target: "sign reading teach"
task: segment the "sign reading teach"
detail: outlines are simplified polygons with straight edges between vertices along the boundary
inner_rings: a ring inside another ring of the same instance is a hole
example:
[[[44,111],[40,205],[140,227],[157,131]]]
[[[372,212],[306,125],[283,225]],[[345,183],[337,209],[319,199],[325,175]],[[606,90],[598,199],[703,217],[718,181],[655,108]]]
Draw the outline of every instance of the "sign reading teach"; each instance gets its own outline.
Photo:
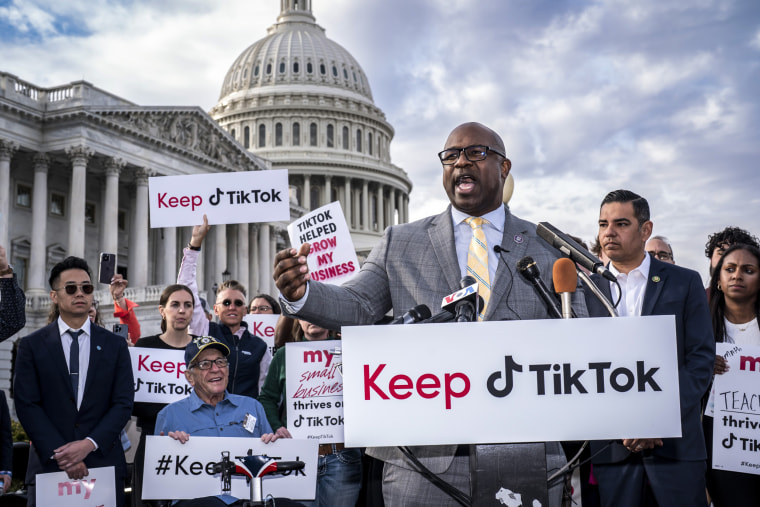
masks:
[[[284,221],[290,219],[287,170],[258,171],[155,177],[149,178],[150,223],[152,228],[196,225],[201,223],[203,215],[207,215],[209,224],[228,224],[279,221]]]

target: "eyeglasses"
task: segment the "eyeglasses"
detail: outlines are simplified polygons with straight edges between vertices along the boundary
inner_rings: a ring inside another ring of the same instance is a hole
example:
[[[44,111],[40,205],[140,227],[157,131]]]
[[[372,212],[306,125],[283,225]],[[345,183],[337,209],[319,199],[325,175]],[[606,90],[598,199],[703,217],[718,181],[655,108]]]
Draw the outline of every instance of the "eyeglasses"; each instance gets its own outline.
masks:
[[[220,369],[224,368],[228,366],[228,360],[224,358],[219,358],[215,360],[205,360],[199,361],[190,366],[190,368],[197,368],[201,370],[207,370],[211,369],[213,363]]]
[[[65,290],[66,294],[71,295],[76,294],[78,288],[81,288],[82,292],[87,295],[92,294],[94,290],[94,286],[90,283],[83,283],[81,284],[68,284],[63,287],[59,287],[58,289],[53,289],[54,291]]]
[[[663,251],[648,251],[648,253],[655,257],[659,260],[664,261],[671,260],[673,255],[669,252]]]
[[[464,152],[466,159],[472,162],[482,161],[486,158],[489,152],[493,152],[505,158],[506,158],[506,155],[496,150],[484,145],[474,145],[463,148],[452,148],[444,150],[438,154],[441,161],[444,166],[454,165],[459,158],[461,153]]]
[[[251,306],[250,308],[250,312],[252,312],[252,313],[257,311],[262,312],[267,312],[272,311],[272,307],[270,306]]]
[[[233,305],[237,307],[241,307],[245,306],[245,302],[239,299],[234,300],[226,299],[224,300],[215,304],[220,304],[226,307]]]

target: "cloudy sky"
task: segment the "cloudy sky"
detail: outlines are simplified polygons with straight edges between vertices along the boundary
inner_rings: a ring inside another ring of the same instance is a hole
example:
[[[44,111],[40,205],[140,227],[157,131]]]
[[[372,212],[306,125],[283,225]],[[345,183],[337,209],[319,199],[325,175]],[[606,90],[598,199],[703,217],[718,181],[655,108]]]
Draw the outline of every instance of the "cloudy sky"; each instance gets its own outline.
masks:
[[[677,262],[707,275],[703,249],[708,234],[734,224],[760,235],[760,4],[755,0],[387,0],[376,2],[349,0],[313,0],[313,13],[330,38],[347,48],[359,60],[370,80],[376,105],[383,109],[396,132],[392,147],[392,162],[408,171],[414,186],[410,204],[412,219],[440,212],[448,201],[440,183],[441,168],[436,156],[451,128],[464,121],[480,121],[502,134],[517,187],[510,206],[516,215],[536,222],[544,221],[589,240],[595,235],[599,202],[607,191],[626,187],[649,199],[655,231],[672,239]],[[207,111],[216,103],[227,68],[246,47],[263,37],[280,12],[278,0],[0,0],[0,69],[44,88],[82,79],[140,105],[198,105]]]

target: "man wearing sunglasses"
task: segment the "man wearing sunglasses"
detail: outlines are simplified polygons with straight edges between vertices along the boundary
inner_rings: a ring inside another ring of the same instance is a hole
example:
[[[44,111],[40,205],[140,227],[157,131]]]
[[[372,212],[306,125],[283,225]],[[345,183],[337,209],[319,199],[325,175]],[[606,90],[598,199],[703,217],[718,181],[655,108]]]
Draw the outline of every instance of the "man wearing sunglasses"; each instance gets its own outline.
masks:
[[[215,297],[214,312],[220,323],[211,322],[206,319],[202,310],[197,287],[197,263],[202,244],[210,228],[207,218],[204,214],[203,224],[194,227],[189,245],[184,249],[182,262],[178,276],[178,283],[188,286],[194,294],[195,306],[190,327],[191,334],[202,336],[209,335],[223,343],[229,348],[229,384],[228,389],[230,393],[258,398],[260,389],[264,382],[272,356],[263,340],[249,332],[243,318],[248,312],[245,286],[234,280],[228,280],[219,285]]]
[[[15,406],[19,420],[31,439],[43,473],[65,471],[70,479],[81,479],[87,476],[89,468],[114,466],[117,505],[123,505],[126,464],[119,434],[131,416],[134,394],[132,368],[126,342],[106,329],[91,324],[88,315],[92,302],[94,289],[86,260],[70,256],[53,268],[49,279],[51,303],[57,305],[60,315],[56,322],[21,339],[16,359],[14,385]]]
[[[441,164],[443,186],[451,204],[443,213],[411,223],[391,226],[355,277],[341,286],[324,284],[310,280],[306,260],[311,245],[280,251],[275,258],[274,278],[281,293],[283,312],[330,329],[337,329],[345,325],[365,325],[377,322],[392,308],[395,319],[417,305],[424,304],[435,311],[443,298],[457,290],[461,279],[468,274],[478,279],[485,304],[478,320],[537,319],[549,318],[549,313],[538,300],[531,284],[517,275],[516,262],[529,254],[534,259],[547,286],[551,286],[552,265],[559,255],[535,235],[536,225],[515,217],[502,202],[504,185],[511,168],[502,138],[483,124],[467,123],[453,129],[438,157]],[[456,501],[442,492],[414,469],[414,465],[394,447],[368,449],[367,453],[383,461],[383,495],[386,505],[457,505]],[[468,445],[414,447],[414,454],[431,472],[463,493],[470,494],[470,477]],[[556,470],[565,459],[558,443],[547,443],[547,470]],[[579,317],[587,317],[582,288],[573,296],[573,309]],[[560,505],[561,487],[550,490],[551,505]]]

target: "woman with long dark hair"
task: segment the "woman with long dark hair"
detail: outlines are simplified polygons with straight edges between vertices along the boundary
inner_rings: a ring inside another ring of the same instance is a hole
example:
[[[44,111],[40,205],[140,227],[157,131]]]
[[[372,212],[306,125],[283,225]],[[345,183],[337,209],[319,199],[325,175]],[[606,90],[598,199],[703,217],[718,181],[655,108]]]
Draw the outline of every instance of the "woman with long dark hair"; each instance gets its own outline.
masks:
[[[709,289],[711,314],[714,334],[716,342],[760,346],[760,250],[752,245],[742,244],[735,244],[726,251],[716,266],[712,276]],[[756,506],[760,497],[760,475],[712,469],[713,409],[714,390],[712,391],[703,423],[708,454],[707,487],[715,507],[729,507]],[[724,373],[729,369],[724,357],[717,355],[714,372],[717,376]]]
[[[162,317],[161,326],[161,334],[141,338],[136,342],[135,347],[177,350],[183,351],[193,338],[189,331],[189,326],[192,319],[194,307],[194,298],[192,290],[184,285],[176,284],[166,287],[159,299],[159,311]],[[142,490],[142,474],[144,465],[145,447],[145,440],[147,435],[153,435],[158,412],[167,404],[157,403],[135,402],[132,414],[137,417],[137,424],[141,429],[141,435],[135,457],[135,469],[133,473],[132,506],[148,505],[141,500]]]

